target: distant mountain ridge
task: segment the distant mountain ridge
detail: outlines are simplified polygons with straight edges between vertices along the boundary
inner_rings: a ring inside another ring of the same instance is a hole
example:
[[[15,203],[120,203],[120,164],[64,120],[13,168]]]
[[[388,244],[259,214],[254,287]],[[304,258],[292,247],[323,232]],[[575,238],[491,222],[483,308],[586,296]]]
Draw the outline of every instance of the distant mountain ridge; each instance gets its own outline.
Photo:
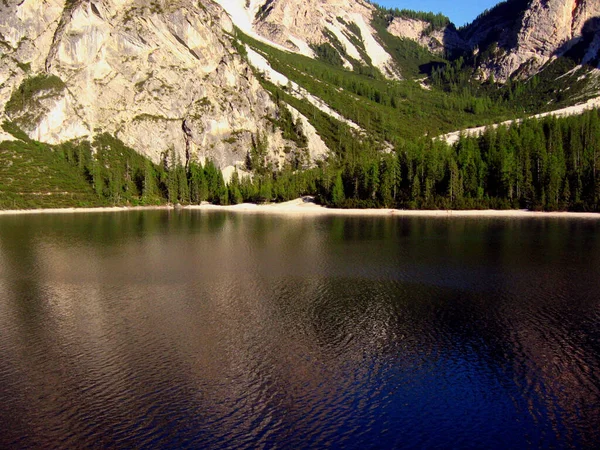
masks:
[[[413,39],[437,52],[473,51],[475,54],[487,51],[486,57],[477,64],[482,77],[487,78],[492,75],[499,81],[505,81],[512,76],[527,77],[535,74],[549,61],[553,58],[565,55],[577,48],[579,61],[585,64],[592,63],[597,66],[600,62],[600,2],[593,0],[507,0],[486,11],[470,24],[457,31],[453,26],[446,27],[433,33],[424,33],[428,29],[426,21],[395,16],[387,29],[396,36]]]

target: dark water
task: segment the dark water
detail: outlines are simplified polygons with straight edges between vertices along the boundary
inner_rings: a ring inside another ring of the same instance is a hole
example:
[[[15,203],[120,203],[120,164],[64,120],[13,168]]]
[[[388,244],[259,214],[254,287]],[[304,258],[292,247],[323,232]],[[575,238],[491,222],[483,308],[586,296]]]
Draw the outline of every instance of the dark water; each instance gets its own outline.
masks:
[[[596,447],[600,439],[600,221],[359,218],[286,218],[214,213],[156,212],[0,218],[0,448],[411,448],[451,448]]]

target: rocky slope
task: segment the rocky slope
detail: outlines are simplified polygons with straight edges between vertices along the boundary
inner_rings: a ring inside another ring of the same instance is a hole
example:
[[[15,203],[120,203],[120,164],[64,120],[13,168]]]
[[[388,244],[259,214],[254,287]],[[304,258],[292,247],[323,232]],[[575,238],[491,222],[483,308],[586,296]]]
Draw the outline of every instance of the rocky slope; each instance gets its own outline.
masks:
[[[100,0],[9,0],[0,3],[0,105],[6,106],[6,117],[19,124],[30,137],[43,142],[56,143],[79,138],[92,139],[96,133],[108,132],[138,151],[158,162],[164,153],[172,149],[183,159],[188,155],[212,158],[222,167],[242,164],[253,137],[260,133],[267,134],[271,159],[276,163],[282,162],[294,144],[283,139],[280,131],[271,126],[267,118],[278,117],[278,110],[232,42],[233,23],[220,6],[209,1],[178,0],[174,1]],[[316,152],[311,158],[321,158],[324,150],[322,145],[312,145]]]
[[[597,59],[600,48],[600,3],[596,0],[509,0],[499,4],[479,17],[471,24],[459,31],[450,26],[432,31],[429,22],[413,18],[395,17],[389,21],[388,31],[396,36],[413,40],[435,53],[442,54],[446,52],[470,51],[483,56],[479,60],[480,77],[488,78],[492,75],[499,81],[504,81],[512,75],[526,77],[536,73],[552,58],[566,54],[577,46],[581,63],[588,63]]]
[[[315,46],[327,43],[340,53],[346,68],[351,69],[357,63],[374,66],[389,78],[399,79],[402,75],[390,55],[381,44],[371,23],[375,7],[363,0],[216,0],[230,15],[235,25],[247,34],[278,47],[302,54],[306,56],[315,57]]]
[[[468,48],[467,44],[461,37],[456,29],[453,25],[443,27],[439,29],[432,29],[431,24],[425,20],[405,17],[391,17],[387,29],[388,32],[395,36],[412,40],[418,43],[435,54],[444,55],[448,52],[464,51]]]
[[[541,67],[554,57],[565,55],[576,46],[580,46],[581,61],[587,63],[597,58],[600,39],[600,3],[596,0],[510,0],[476,21],[463,31],[463,37],[471,48],[477,48],[482,51],[497,43],[497,47],[493,47],[490,56],[481,66],[483,77],[494,75],[497,80],[504,80],[515,73],[525,78],[539,71]]]

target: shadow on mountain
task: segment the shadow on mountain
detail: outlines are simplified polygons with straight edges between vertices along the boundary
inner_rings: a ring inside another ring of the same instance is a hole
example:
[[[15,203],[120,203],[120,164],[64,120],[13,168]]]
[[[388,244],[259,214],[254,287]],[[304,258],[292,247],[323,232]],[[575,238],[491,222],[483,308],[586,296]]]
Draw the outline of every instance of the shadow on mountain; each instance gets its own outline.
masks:
[[[553,54],[553,56],[563,56],[571,59],[578,64],[584,63],[597,63],[600,55],[600,49],[596,49],[594,54],[592,45],[595,41],[600,44],[600,17],[595,17],[587,20],[582,29],[582,36],[569,40],[559,47]]]
[[[529,5],[529,0],[508,0],[497,5],[488,11],[483,13],[470,24],[464,27],[459,30],[460,37],[472,47],[478,46],[482,50],[484,50],[493,43],[497,42],[498,46],[508,50],[516,46],[518,33],[520,29],[523,16]]]
[[[419,65],[419,73],[422,74],[430,76],[433,72],[435,68],[436,69],[442,68],[446,66],[445,62],[436,61],[432,61],[427,63]]]
[[[451,24],[445,28],[443,37],[444,59],[450,61],[452,61],[462,56],[464,57],[468,56],[471,50],[467,42],[461,38],[458,31],[453,24]],[[431,75],[435,69],[439,69],[446,66],[446,61],[433,60],[429,62],[419,65],[419,72],[422,74]]]

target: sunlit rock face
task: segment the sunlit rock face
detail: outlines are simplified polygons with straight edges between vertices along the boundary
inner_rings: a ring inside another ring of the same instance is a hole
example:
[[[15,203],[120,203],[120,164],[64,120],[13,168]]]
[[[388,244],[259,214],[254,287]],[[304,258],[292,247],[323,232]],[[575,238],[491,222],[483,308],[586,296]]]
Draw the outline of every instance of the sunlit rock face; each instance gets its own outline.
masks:
[[[447,26],[440,29],[431,29],[429,21],[402,17],[394,17],[390,22],[386,30],[393,35],[401,38],[410,39],[418,43],[422,46],[430,50],[433,54],[443,55],[447,52],[464,51],[468,48],[467,44],[460,36],[457,30],[452,26]]]
[[[219,5],[208,0],[197,1],[187,0],[164,1],[122,0],[8,0],[0,3],[0,110],[4,111],[4,107],[25,80],[42,74],[57,77],[64,83],[64,88],[34,92],[31,96],[34,101],[6,110],[8,119],[17,121],[30,137],[43,142],[57,143],[79,138],[92,139],[96,133],[108,132],[157,162],[172,148],[182,159],[187,154],[215,160],[219,166],[242,165],[253,138],[259,134],[268,142],[269,158],[276,165],[284,162],[283,148],[292,146],[267,119],[278,115],[278,109],[232,43],[233,25],[229,16]]]
[[[315,57],[314,46],[326,43],[330,43],[341,52],[345,67],[349,69],[354,68],[347,57],[365,65],[372,65],[388,78],[397,79],[401,78],[401,73],[391,57],[381,44],[371,23],[375,9],[373,5],[362,0],[216,0],[231,16],[236,26],[248,34],[276,46],[311,57]]]
[[[579,45],[584,63],[597,58],[600,26],[600,3],[596,0],[512,0],[507,3],[506,7],[498,10],[477,20],[463,31],[462,35],[471,47],[483,50],[491,43],[497,42],[497,47],[492,53],[492,58],[481,67],[484,76],[494,75],[498,80],[505,80],[510,76],[515,74],[524,77],[534,74],[545,64],[554,57],[563,55]]]
[[[438,54],[474,51],[476,55],[485,52],[485,58],[480,59],[479,67],[479,76],[486,79],[493,75],[497,81],[504,81],[514,75],[526,78],[536,73],[551,59],[577,49],[582,62],[587,63],[598,59],[600,47],[600,3],[596,0],[509,0],[508,2],[483,14],[471,24],[460,30],[456,30],[451,26],[438,30],[431,30],[429,23],[423,20],[395,16],[388,26],[388,32],[396,36],[412,40]]]

